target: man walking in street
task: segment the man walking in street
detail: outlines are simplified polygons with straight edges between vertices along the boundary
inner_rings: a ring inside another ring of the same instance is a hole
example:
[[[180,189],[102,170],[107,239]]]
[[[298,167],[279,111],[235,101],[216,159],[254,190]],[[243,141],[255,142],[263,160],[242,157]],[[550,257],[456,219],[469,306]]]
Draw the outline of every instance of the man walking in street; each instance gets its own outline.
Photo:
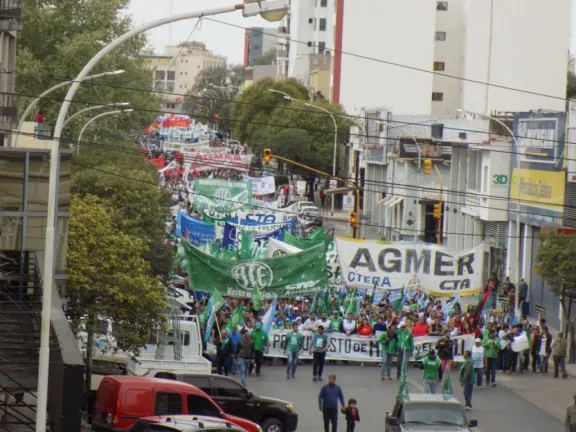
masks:
[[[238,341],[238,356],[237,354],[241,376],[241,383],[246,386],[246,377],[249,371],[250,365],[254,363],[254,341],[251,336],[250,332],[245,331],[242,338]]]
[[[441,361],[436,355],[434,350],[431,348],[428,354],[422,361],[422,367],[424,371],[424,377],[423,375],[424,385],[424,393],[436,394],[437,387],[439,374],[439,369],[441,365]]]
[[[472,408],[472,398],[474,386],[476,380],[475,373],[474,362],[471,357],[471,351],[467,350],[464,353],[464,362],[461,367],[460,372],[460,381],[463,387],[463,391],[465,399],[465,410],[470,411]]]
[[[567,353],[567,341],[564,337],[563,332],[558,332],[557,337],[553,339],[551,346],[552,353],[554,366],[554,378],[558,378],[560,370],[562,373],[562,378],[567,378],[568,374],[567,376],[565,365],[565,361]]]
[[[396,355],[397,349],[396,343],[397,339],[396,330],[395,324],[391,323],[386,332],[382,332],[379,339],[382,356],[381,375],[381,380],[392,380],[391,375],[391,369],[393,357]]]
[[[261,367],[264,354],[269,352],[269,338],[267,333],[262,330],[262,323],[259,322],[255,324],[255,327],[251,334],[254,341],[255,362],[256,376],[259,377],[261,372]],[[252,374],[252,370],[254,365],[251,365],[250,370],[250,374]]]
[[[217,352],[217,374],[222,375],[228,376],[232,365],[232,352],[233,354],[232,342],[227,335],[227,330],[223,328],[219,335],[215,341]]]
[[[293,331],[287,334],[287,343],[285,353],[287,356],[287,370],[286,368],[287,379],[295,379],[295,371],[296,371],[299,354],[302,350],[303,339],[303,335],[298,330],[298,323],[293,323],[292,327]]]
[[[567,411],[565,421],[564,432],[576,432],[576,394],[574,394],[574,404],[570,405],[567,409]]]
[[[483,339],[482,344],[484,348],[487,361],[485,373],[486,373],[486,385],[494,387],[496,386],[495,380],[497,359],[500,348],[500,341],[496,335],[494,328],[489,332],[488,336]]]
[[[480,338],[476,338],[474,345],[472,348],[472,359],[474,363],[474,367],[476,376],[476,380],[477,388],[480,389],[482,388],[482,383],[484,368],[484,347],[481,345],[482,341]]]
[[[404,361],[409,362],[411,354],[414,352],[414,346],[413,335],[411,330],[407,329],[405,321],[399,324],[399,328],[397,332],[398,337],[397,340],[397,356],[398,361],[397,374],[397,379],[399,380],[401,375],[402,365]]]
[[[319,409],[323,414],[324,432],[330,432],[329,430],[330,422],[332,425],[332,432],[337,432],[338,412],[338,401],[340,401],[342,410],[345,407],[344,396],[341,388],[336,383],[336,374],[329,374],[329,383],[323,386],[319,394],[318,399]]]
[[[319,325],[316,332],[313,337],[313,342],[311,346],[309,351],[313,356],[313,381],[322,381],[322,374],[323,372],[326,354],[329,346],[328,343],[328,336],[324,332],[324,325]]]

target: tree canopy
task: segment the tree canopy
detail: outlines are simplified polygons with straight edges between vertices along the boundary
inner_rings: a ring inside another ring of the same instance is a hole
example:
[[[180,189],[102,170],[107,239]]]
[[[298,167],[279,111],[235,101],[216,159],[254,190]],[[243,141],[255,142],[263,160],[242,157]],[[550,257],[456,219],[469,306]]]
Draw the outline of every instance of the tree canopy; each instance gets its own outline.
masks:
[[[280,81],[276,81],[271,78],[266,78],[247,88],[232,104],[231,115],[234,122],[235,136],[242,141],[248,141],[251,146],[252,137],[263,125],[267,123],[275,108],[288,105],[292,102],[283,98],[281,94],[274,93],[269,91],[270,88],[287,93],[293,98],[304,101],[308,100],[308,90],[298,81],[294,79],[289,79]]]
[[[550,290],[557,295],[561,295],[563,286],[571,288],[576,286],[576,260],[573,259],[576,254],[576,235],[562,235],[554,232],[546,233],[546,237],[538,252],[537,259],[540,269],[540,275],[550,286]]]
[[[151,275],[150,266],[141,256],[146,250],[145,242],[137,237],[128,235],[115,227],[110,209],[97,197],[90,195],[82,197],[74,196],[71,201],[70,213],[68,261],[69,260],[67,293],[72,298],[78,300],[78,307],[80,314],[88,318],[87,323],[98,317],[112,319],[116,328],[115,335],[118,348],[134,355],[148,342],[150,337],[164,322],[162,315],[166,307],[166,298],[165,289],[160,283],[159,279]]]
[[[22,95],[19,100],[21,109],[29,104],[33,98],[53,86],[67,79],[74,79],[83,67],[102,47],[127,31],[133,26],[131,20],[124,12],[130,0],[39,0],[23,2],[23,21],[27,24],[18,32],[16,89]],[[98,104],[110,104],[116,102],[129,102],[135,108],[146,110],[157,110],[159,105],[156,95],[149,91],[152,71],[138,58],[146,45],[146,37],[142,35],[128,41],[108,55],[95,67],[91,74],[124,69],[124,74],[100,78],[82,85],[71,107],[70,114],[91,105],[81,102],[92,102]],[[149,125],[153,112],[135,110],[130,116],[114,116],[114,123],[121,129],[130,130]],[[54,92],[40,103],[40,108],[50,123],[54,122],[68,86]],[[101,111],[90,111],[85,115],[71,122],[64,132],[64,137],[76,138],[81,127],[88,119]],[[140,88],[144,91],[135,91],[124,87]]]

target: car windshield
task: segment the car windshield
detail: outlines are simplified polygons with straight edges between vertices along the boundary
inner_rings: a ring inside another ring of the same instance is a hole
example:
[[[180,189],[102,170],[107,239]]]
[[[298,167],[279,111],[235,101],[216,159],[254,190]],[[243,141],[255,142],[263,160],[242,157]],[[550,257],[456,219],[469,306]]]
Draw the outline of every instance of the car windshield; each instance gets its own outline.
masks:
[[[461,427],[466,425],[466,420],[461,406],[454,404],[444,404],[424,403],[420,404],[416,403],[405,404],[403,415],[403,424],[411,423],[430,424],[430,425],[439,424],[456,425]]]

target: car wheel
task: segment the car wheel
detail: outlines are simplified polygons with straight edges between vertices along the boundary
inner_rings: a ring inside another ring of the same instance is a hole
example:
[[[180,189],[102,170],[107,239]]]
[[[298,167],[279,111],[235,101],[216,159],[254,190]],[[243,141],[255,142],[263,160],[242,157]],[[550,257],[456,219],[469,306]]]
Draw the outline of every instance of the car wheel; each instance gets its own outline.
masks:
[[[263,422],[262,425],[263,432],[284,432],[284,428],[282,422],[277,419],[271,418],[273,419],[268,419]]]

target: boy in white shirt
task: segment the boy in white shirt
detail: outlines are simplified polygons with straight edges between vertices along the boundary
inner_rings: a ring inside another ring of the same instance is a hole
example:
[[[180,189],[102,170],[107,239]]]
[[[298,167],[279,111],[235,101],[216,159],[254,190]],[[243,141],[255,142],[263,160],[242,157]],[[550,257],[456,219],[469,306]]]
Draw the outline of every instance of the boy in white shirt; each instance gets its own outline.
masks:
[[[473,365],[475,370],[476,376],[476,383],[478,389],[482,388],[482,384],[484,365],[484,348],[481,344],[483,339],[477,338],[476,337],[474,345],[472,348],[472,355]]]

